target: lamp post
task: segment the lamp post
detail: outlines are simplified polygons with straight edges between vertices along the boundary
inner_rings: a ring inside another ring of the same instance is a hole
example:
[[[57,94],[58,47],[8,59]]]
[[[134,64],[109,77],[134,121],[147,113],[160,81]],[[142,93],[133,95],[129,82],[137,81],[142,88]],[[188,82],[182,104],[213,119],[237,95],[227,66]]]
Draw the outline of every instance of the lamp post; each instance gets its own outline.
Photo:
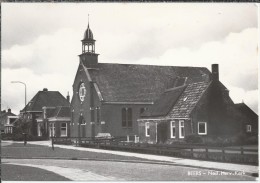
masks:
[[[26,89],[26,84],[24,82],[18,81],[11,81],[11,83],[19,83],[24,85],[25,87],[25,111],[24,111],[26,114],[26,106],[27,102],[26,98],[27,94]]]
[[[25,104],[24,113],[26,116],[26,102],[27,104],[26,97],[27,93],[26,92],[26,84],[24,82],[18,81],[11,81],[11,83],[19,83],[24,85],[25,87]],[[26,140],[27,136],[27,133],[23,133],[24,137],[24,147],[27,143],[27,138]]]

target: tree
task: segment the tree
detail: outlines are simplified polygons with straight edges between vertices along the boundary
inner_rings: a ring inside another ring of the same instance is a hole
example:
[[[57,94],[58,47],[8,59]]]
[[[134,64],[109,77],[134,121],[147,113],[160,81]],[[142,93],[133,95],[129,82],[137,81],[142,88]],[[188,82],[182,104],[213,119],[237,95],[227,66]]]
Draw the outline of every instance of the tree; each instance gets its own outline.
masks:
[[[17,119],[14,123],[14,133],[16,134],[20,134],[25,133],[30,134],[30,131],[32,123],[31,120],[23,118],[24,117],[21,117]]]

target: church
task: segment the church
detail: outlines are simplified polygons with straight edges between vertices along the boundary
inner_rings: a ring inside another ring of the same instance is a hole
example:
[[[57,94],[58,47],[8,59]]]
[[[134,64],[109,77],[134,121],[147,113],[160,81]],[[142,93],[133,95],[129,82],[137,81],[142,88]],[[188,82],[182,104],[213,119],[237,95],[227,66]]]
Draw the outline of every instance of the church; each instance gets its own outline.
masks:
[[[221,119],[222,112],[221,108],[222,104],[217,101],[226,100],[225,105],[231,106],[235,105],[230,98],[228,91],[218,79],[218,64],[212,64],[212,73],[206,67],[189,67],[142,65],[100,63],[98,60],[98,55],[95,51],[95,39],[88,23],[82,42],[82,52],[79,56],[79,63],[73,85],[73,95],[71,103],[71,110],[70,137],[94,137],[100,133],[109,133],[113,136],[140,136],[140,140],[146,141],[157,142],[158,138],[166,140],[178,134],[181,139],[190,134],[199,132],[204,135],[207,130],[207,135],[211,133],[215,134],[222,131],[236,133],[244,128],[240,124],[234,124],[234,119],[229,122]],[[176,126],[180,131],[170,131],[175,123],[171,122],[176,121]],[[159,126],[159,122],[164,125],[166,121],[166,125]],[[212,115],[209,117],[206,113],[208,112]],[[223,122],[218,126],[219,121]],[[210,119],[211,123],[206,122]],[[218,127],[217,131],[213,130]],[[235,110],[233,106],[231,110]],[[205,101],[201,103],[198,101]]]

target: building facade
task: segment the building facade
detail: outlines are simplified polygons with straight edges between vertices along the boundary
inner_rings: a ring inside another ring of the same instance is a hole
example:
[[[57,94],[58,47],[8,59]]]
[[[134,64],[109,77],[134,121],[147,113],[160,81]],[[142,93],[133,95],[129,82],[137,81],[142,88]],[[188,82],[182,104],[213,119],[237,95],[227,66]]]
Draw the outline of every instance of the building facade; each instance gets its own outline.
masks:
[[[0,118],[1,129],[1,133],[10,134],[12,134],[13,133],[14,123],[17,118],[18,120],[18,116],[12,113],[10,108],[9,110],[8,108],[7,113],[4,109],[4,111],[1,111]]]
[[[140,142],[157,143],[164,143],[183,142],[189,136],[200,136],[205,141],[209,141],[209,139],[220,137],[237,137],[246,133],[246,128],[250,128],[250,133],[252,122],[256,128],[258,118],[257,115],[253,114],[254,120],[248,120],[248,117],[238,109],[238,106],[234,104],[229,95],[229,91],[219,80],[218,64],[212,64],[212,71],[211,80],[207,82],[197,82],[172,88],[165,91],[153,105],[147,111],[143,113],[141,118],[138,119],[139,125]],[[247,114],[252,114],[252,112],[247,112]],[[257,133],[257,129],[254,131]]]
[[[243,116],[242,120],[243,124],[243,129],[244,133],[248,136],[257,136],[258,134],[258,115],[243,102],[241,103],[235,104],[236,107],[240,112]]]
[[[59,137],[69,137],[70,135],[70,123],[71,119],[70,112],[70,107],[68,106],[59,106],[55,107],[43,107],[43,109],[42,116],[36,119],[37,123],[37,135],[40,136]],[[48,131],[45,130],[48,129]]]
[[[92,32],[88,24],[82,42],[82,52],[79,56],[79,64],[73,84],[73,95],[71,103],[71,112],[70,135],[74,137],[94,137],[99,133],[109,133],[113,136],[139,135],[139,128],[137,120],[141,117],[141,114],[155,102],[165,90],[185,84],[190,84],[196,82],[210,82],[211,72],[207,68],[199,67],[185,67],[163,66],[146,65],[118,64],[100,63],[98,60],[98,55],[95,51],[95,42]]]
[[[28,133],[34,136],[38,136],[40,134],[37,132],[41,132],[45,131],[46,135],[49,136],[49,125],[46,120],[47,119],[45,116],[50,113],[50,114],[54,111],[51,109],[55,109],[59,106],[68,107],[70,106],[69,97],[67,95],[67,99],[57,91],[50,91],[49,92],[47,88],[42,89],[44,90],[38,92],[28,103],[25,108],[21,111],[21,116],[31,122],[31,127]],[[44,121],[39,120],[42,118]],[[37,121],[38,118],[38,123]],[[40,129],[45,129],[43,130]]]

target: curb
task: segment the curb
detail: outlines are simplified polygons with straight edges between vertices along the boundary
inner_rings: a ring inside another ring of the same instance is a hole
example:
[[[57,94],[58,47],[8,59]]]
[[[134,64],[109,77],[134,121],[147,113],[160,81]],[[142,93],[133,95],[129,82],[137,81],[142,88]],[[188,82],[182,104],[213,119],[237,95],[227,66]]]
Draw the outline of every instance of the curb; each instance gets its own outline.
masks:
[[[24,158],[20,158],[8,156],[3,156],[5,157],[1,157],[1,159],[46,159],[65,160],[75,160],[94,161],[100,161],[115,162],[134,163],[154,164],[164,165],[177,166],[178,166],[194,168],[197,168],[209,170],[218,171],[225,171],[233,172],[238,172],[240,171],[229,170],[225,170],[217,168],[212,168],[202,167],[198,166],[181,164],[173,163],[165,161],[156,161],[158,160],[153,161],[149,161],[133,160],[126,160],[108,159],[89,158],[65,157],[36,157]],[[245,173],[244,175],[252,177],[259,177],[259,176],[258,172],[243,172]]]

